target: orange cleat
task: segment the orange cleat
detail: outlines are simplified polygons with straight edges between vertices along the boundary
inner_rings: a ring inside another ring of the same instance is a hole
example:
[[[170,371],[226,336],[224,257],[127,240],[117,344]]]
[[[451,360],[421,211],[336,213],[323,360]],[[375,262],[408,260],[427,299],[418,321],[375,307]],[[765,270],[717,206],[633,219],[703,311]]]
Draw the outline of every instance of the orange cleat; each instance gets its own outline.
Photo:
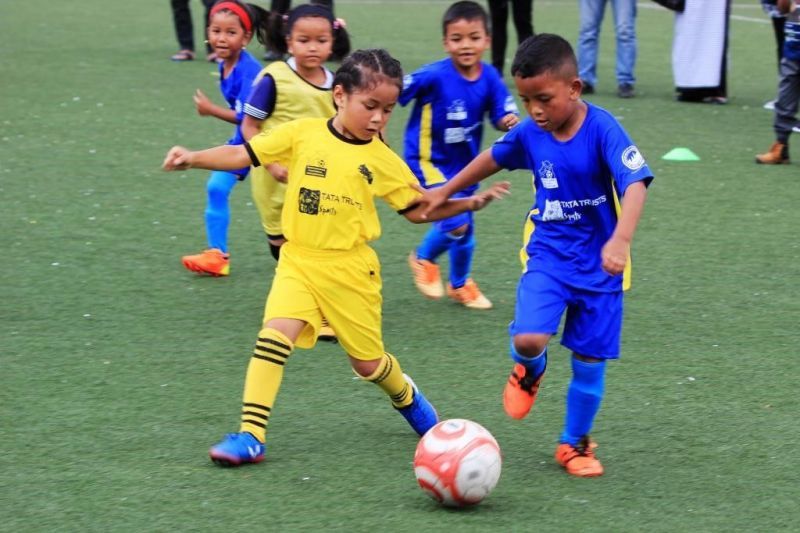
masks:
[[[555,458],[558,463],[566,469],[567,473],[579,477],[595,477],[600,476],[604,473],[604,469],[601,463],[594,455],[594,450],[598,445],[586,435],[574,446],[567,443],[561,443],[557,448],[555,454]]]
[[[441,279],[439,266],[431,261],[417,258],[416,252],[412,251],[407,259],[413,275],[415,285],[422,295],[431,299],[440,299],[444,294],[444,290]]]
[[[492,304],[482,293],[475,282],[471,278],[466,281],[465,286],[458,288],[454,288],[448,283],[447,292],[448,296],[455,301],[469,308],[474,309],[487,310],[492,308]]]
[[[318,333],[318,340],[325,342],[337,343],[338,341],[336,334],[332,327],[330,325],[327,319],[323,315],[321,323],[321,326]]]
[[[513,368],[503,392],[503,404],[505,412],[511,417],[517,419],[522,419],[528,414],[536,399],[540,384],[544,375],[544,370],[540,375],[535,377],[529,374],[526,367],[518,362]]]
[[[182,263],[186,269],[196,272],[216,276],[228,276],[230,271],[229,258],[229,254],[225,253],[218,249],[214,248],[208,249],[199,254],[183,256]]]

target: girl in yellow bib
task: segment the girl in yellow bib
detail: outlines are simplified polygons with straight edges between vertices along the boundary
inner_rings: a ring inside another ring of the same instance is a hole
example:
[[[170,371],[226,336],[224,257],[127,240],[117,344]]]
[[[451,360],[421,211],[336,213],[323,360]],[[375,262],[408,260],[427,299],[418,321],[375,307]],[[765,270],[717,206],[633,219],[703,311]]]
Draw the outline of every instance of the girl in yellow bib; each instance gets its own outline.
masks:
[[[268,49],[291,55],[287,61],[274,61],[260,72],[245,105],[242,132],[245,140],[249,140],[257,134],[292,120],[309,117],[332,118],[335,113],[331,92],[333,73],[323,65],[329,58],[340,59],[350,52],[349,37],[341,21],[335,19],[329,7],[313,4],[302,4],[283,16],[277,13],[272,14],[268,35]],[[286,168],[274,163],[261,167],[253,167],[250,172],[252,193],[273,255],[277,260],[281,246],[285,241],[280,221],[286,187]]]
[[[334,328],[356,374],[380,387],[415,431],[421,436],[438,421],[438,414],[409,377],[404,374],[396,358],[384,350],[381,328],[382,307],[380,262],[368,243],[381,235],[374,197],[380,197],[399,213],[416,223],[445,218],[466,211],[479,209],[508,191],[508,183],[497,183],[479,195],[450,200],[424,218],[418,203],[421,193],[415,176],[402,160],[376,136],[386,125],[402,89],[402,67],[384,49],[357,50],[344,61],[334,78],[332,92],[338,113],[331,119],[311,118],[289,122],[260,134],[241,146],[222,146],[195,152],[176,146],[169,151],[162,166],[166,171],[193,168],[237,168],[246,164],[261,165],[277,162],[288,169],[288,180],[282,224],[286,239],[265,308],[264,322],[246,373],[240,431],[227,435],[209,450],[212,460],[223,467],[258,462],[264,459],[266,428],[283,375],[283,369],[294,347],[313,348],[323,313]]]

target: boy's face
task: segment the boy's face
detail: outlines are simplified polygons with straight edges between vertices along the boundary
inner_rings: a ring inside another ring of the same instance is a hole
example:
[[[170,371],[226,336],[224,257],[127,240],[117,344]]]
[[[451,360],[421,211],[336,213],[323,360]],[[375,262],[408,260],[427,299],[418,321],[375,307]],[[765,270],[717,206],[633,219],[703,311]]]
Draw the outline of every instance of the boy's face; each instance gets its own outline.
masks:
[[[570,118],[577,108],[581,93],[581,83],[578,77],[567,77],[551,71],[547,71],[536,76],[525,78],[514,76],[514,81],[523,105],[530,116],[540,128],[552,132],[558,132]]]
[[[448,24],[443,41],[445,50],[460,69],[469,69],[480,62],[483,54],[490,45],[491,41],[482,20],[478,19],[473,20],[459,19]]]

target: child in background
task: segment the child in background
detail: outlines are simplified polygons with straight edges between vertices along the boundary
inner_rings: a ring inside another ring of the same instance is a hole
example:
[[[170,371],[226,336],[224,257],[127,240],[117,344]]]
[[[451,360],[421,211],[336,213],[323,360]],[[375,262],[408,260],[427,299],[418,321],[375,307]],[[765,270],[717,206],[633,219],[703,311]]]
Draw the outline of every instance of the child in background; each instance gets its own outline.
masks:
[[[265,11],[259,7],[234,0],[224,0],[216,3],[211,9],[208,30],[208,39],[219,59],[220,89],[229,107],[225,108],[216,105],[198,89],[193,97],[197,111],[201,116],[212,116],[237,125],[228,144],[239,145],[244,142],[239,125],[242,119],[244,102],[262,66],[245,48],[255,32],[261,44],[266,42],[266,25],[268,18]],[[182,263],[189,270],[214,276],[228,276],[230,270],[227,240],[227,232],[230,219],[228,200],[231,192],[236,183],[246,178],[249,167],[226,171],[213,170],[207,184],[208,197],[205,218],[208,248],[200,254],[183,256]]]
[[[548,340],[557,332],[561,316],[567,311],[561,343],[572,351],[572,379],[568,389],[565,423],[555,454],[556,461],[571,475],[582,477],[602,476],[603,468],[594,453],[595,443],[588,437],[604,393],[605,361],[619,358],[623,308],[623,291],[630,283],[630,244],[645,202],[647,188],[653,176],[640,152],[614,117],[605,110],[581,100],[582,83],[578,75],[576,57],[567,40],[553,34],[540,34],[521,43],[510,69],[524,106],[530,116],[481,154],[443,187],[428,192],[422,202],[433,209],[455,192],[467,188],[502,169],[528,169],[534,173],[535,202],[528,217],[535,227],[526,243],[527,265],[518,285],[514,321],[510,324],[511,356],[515,364],[503,394],[504,409],[511,418],[524,419],[533,405],[546,367]]]
[[[488,114],[494,127],[505,132],[518,122],[517,107],[497,71],[480,59],[490,44],[488,16],[483,7],[471,0],[453,3],[446,11],[443,18],[444,47],[449,57],[425,66],[406,77],[399,102],[402,106],[415,101],[406,129],[404,146],[406,161],[424,188],[439,187],[451,178],[480,152],[484,116]],[[447,294],[458,303],[472,309],[489,309],[493,305],[481,292],[470,276],[475,245],[474,218],[470,211],[435,223],[408,259],[416,287],[427,298],[438,299],[445,295],[437,260],[444,252],[449,252],[450,266]],[[476,186],[458,194],[469,196],[477,190]]]
[[[286,61],[275,61],[260,72],[244,107],[242,131],[245,140],[249,140],[261,131],[267,131],[280,124],[300,118],[313,117],[333,118],[335,111],[330,91],[334,74],[323,65],[332,55],[341,58],[349,53],[350,45],[346,30],[340,26],[329,9],[321,5],[304,4],[293,9],[284,19],[281,15],[273,18],[268,35],[271,49],[280,50],[282,54],[289,53],[291,57]],[[286,169],[275,164],[264,167],[252,167],[250,173],[251,189],[273,257],[278,260],[281,245],[285,242],[280,223],[286,187]]]
[[[335,111],[330,91],[334,74],[323,65],[331,57],[342,59],[350,50],[349,36],[344,28],[327,7],[314,4],[306,4],[297,7],[284,17],[275,17],[268,34],[271,49],[290,54],[288,61],[275,61],[261,71],[245,106],[242,130],[245,140],[249,140],[258,133],[295,119],[310,117],[333,118]],[[280,222],[286,187],[286,169],[278,164],[271,164],[266,167],[252,167],[250,174],[251,189],[273,257],[279,259],[280,248],[285,241]],[[319,335],[321,340],[335,341],[335,333],[324,317]]]
[[[798,101],[800,97],[800,11],[797,4],[791,0],[777,0],[777,6],[778,12],[787,15],[784,20],[785,38],[783,52],[783,56],[780,61],[780,73],[777,98],[774,105],[774,124],[775,140],[766,153],[756,155],[756,162],[760,164],[786,164],[790,162],[788,142],[793,129],[797,124]]]
[[[417,202],[421,196],[413,172],[376,136],[385,128],[399,96],[402,84],[402,66],[383,49],[358,50],[346,59],[336,73],[332,91],[337,110],[334,118],[307,118],[286,123],[258,135],[243,146],[222,146],[194,153],[178,146],[169,151],[163,165],[166,170],[197,168],[237,168],[248,164],[259,165],[279,163],[288,169],[287,202],[281,217],[286,238],[265,309],[264,321],[246,374],[240,432],[228,434],[209,450],[212,460],[223,467],[258,462],[264,458],[266,431],[286,363],[295,346],[309,349],[315,344],[323,313],[333,326],[356,374],[380,387],[415,431],[421,436],[439,420],[436,411],[402,370],[396,358],[384,350],[381,328],[381,290],[380,263],[373,249],[367,243],[380,237],[380,228],[374,197],[380,197],[411,222],[423,222]],[[501,182],[479,195],[445,202],[429,214],[431,219],[446,218],[467,210],[475,210],[506,193],[509,184]]]

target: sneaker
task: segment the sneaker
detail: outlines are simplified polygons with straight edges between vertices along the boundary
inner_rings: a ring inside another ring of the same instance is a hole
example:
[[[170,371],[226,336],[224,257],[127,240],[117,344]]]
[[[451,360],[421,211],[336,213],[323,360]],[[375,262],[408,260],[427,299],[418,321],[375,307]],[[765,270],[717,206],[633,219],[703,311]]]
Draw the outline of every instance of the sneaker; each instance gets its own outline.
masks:
[[[788,145],[775,141],[766,153],[756,155],[755,159],[757,164],[786,164],[790,162],[788,150]]]
[[[187,269],[195,272],[209,274],[213,276],[225,276],[229,275],[230,268],[229,261],[229,254],[225,253],[218,249],[213,248],[205,250],[201,254],[182,256],[182,263]]]
[[[173,61],[180,62],[191,61],[195,59],[195,54],[192,50],[186,49],[181,49],[176,53],[169,58]]]
[[[594,477],[602,475],[604,471],[603,467],[599,460],[594,456],[594,450],[598,445],[586,435],[574,446],[567,443],[561,443],[557,448],[555,454],[555,458],[558,463],[566,469],[567,473],[579,477]]]
[[[618,89],[617,94],[619,98],[623,98],[625,99],[634,97],[635,95],[634,85],[630,83],[622,83],[618,85]]]
[[[439,420],[437,411],[418,389],[414,382],[408,375],[404,374],[404,377],[412,387],[413,391],[412,403],[408,406],[401,408],[395,408],[406,420],[419,436],[423,436],[430,428],[437,424]]]
[[[318,334],[318,340],[325,342],[330,342],[334,343],[338,342],[338,340],[335,332],[329,323],[327,319],[323,316]]]
[[[239,433],[229,433],[218,443],[211,447],[209,451],[209,455],[212,461],[219,466],[226,467],[238,466],[248,463],[257,463],[263,460],[265,456],[265,445],[256,439],[251,433],[245,432]]]
[[[533,376],[524,365],[517,363],[513,368],[503,392],[503,404],[505,412],[511,417],[517,419],[522,419],[528,414],[536,399],[540,384],[544,375],[544,371],[537,376]]]
[[[772,100],[765,102],[763,105],[763,109],[769,110],[772,111],[775,109],[776,100]]]
[[[444,294],[444,290],[441,279],[439,267],[438,265],[428,260],[418,258],[415,251],[412,251],[408,258],[408,262],[411,269],[416,287],[425,297],[433,299],[440,299]]]
[[[447,292],[448,296],[455,301],[469,308],[474,309],[487,310],[492,308],[492,303],[483,295],[475,282],[471,278],[466,281],[465,286],[458,288],[454,288],[448,282]]]
[[[582,84],[582,94],[586,95],[595,93],[595,88],[592,84],[587,81],[583,80],[581,80]]]

